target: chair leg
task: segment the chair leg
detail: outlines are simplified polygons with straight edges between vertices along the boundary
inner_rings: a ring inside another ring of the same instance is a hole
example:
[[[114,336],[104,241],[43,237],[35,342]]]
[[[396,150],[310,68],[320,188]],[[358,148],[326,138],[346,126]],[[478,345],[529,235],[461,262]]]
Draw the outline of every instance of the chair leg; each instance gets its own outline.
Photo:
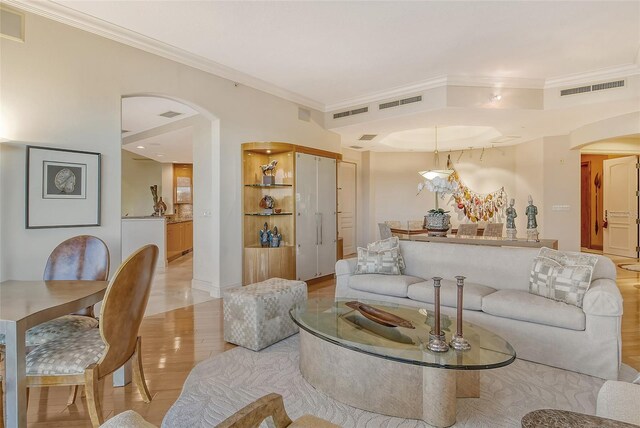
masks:
[[[87,399],[87,405],[89,412],[91,421],[94,428],[98,428],[103,422],[102,412],[99,393],[100,391],[100,383],[98,377],[98,371],[95,367],[91,367],[85,370],[85,388]]]
[[[151,395],[148,389],[145,378],[142,364],[141,347],[141,337],[138,337],[137,340],[136,347],[134,355],[133,368],[133,381],[142,396],[143,400],[148,404],[152,399]]]
[[[74,404],[77,397],[78,390],[79,386],[77,385],[73,385],[75,386],[71,386],[70,392],[67,403],[67,406]]]

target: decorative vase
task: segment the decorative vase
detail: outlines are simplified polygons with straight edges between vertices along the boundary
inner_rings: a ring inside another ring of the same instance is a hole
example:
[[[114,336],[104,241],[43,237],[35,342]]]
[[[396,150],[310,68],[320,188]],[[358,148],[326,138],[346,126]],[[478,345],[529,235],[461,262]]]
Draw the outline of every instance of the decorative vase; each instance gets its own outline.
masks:
[[[445,236],[450,228],[450,215],[445,213],[436,213],[438,212],[425,215],[425,221],[426,227],[429,236]]]

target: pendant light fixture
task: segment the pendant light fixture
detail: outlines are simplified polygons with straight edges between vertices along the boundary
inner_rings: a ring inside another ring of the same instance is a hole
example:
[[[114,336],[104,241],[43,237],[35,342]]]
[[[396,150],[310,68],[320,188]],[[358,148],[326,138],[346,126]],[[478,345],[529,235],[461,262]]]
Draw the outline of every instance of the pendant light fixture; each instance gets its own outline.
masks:
[[[437,126],[435,126],[435,140],[434,163],[434,169],[427,170],[423,171],[419,171],[419,173],[424,179],[428,180],[432,180],[437,177],[445,178],[449,176],[453,172],[450,168],[450,158],[448,158],[447,165],[447,169],[439,169],[439,161],[438,138]]]

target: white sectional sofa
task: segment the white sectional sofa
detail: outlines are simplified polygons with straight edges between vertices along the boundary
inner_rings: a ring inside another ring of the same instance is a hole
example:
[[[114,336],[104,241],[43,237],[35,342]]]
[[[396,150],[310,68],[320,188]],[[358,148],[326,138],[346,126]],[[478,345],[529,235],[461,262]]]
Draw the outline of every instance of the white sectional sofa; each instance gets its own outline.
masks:
[[[622,297],[617,287],[615,265],[607,258],[600,255],[594,270],[591,284],[581,308],[528,293],[531,264],[538,253],[538,249],[408,241],[402,240],[399,245],[406,264],[404,275],[380,275],[376,274],[354,275],[357,259],[341,260],[336,263],[336,298],[361,298],[433,309],[433,276],[443,277],[441,292],[442,312],[455,319],[456,294],[455,275],[466,275],[464,294],[464,314],[465,320],[487,328],[502,336],[512,344],[519,358],[611,380],[617,380],[621,361],[621,319],[623,308]]]

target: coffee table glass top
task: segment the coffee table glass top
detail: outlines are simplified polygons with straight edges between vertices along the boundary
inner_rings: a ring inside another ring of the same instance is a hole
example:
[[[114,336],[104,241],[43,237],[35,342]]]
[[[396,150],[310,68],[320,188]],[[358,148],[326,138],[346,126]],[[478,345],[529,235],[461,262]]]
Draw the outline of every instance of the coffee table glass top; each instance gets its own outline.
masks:
[[[446,352],[436,353],[427,349],[429,334],[434,322],[434,313],[426,310],[392,303],[358,299],[312,299],[291,309],[290,314],[296,324],[309,333],[328,342],[359,352],[399,362],[418,365],[450,369],[469,370],[491,369],[508,365],[516,359],[516,352],[506,340],[486,329],[467,322],[463,322],[463,336],[471,343],[471,349],[464,351],[457,351],[450,349]],[[385,311],[410,322],[416,328],[384,326],[364,316],[358,311],[346,305],[350,302],[364,303],[376,309]],[[456,329],[456,320],[442,314],[441,327],[448,343]]]

